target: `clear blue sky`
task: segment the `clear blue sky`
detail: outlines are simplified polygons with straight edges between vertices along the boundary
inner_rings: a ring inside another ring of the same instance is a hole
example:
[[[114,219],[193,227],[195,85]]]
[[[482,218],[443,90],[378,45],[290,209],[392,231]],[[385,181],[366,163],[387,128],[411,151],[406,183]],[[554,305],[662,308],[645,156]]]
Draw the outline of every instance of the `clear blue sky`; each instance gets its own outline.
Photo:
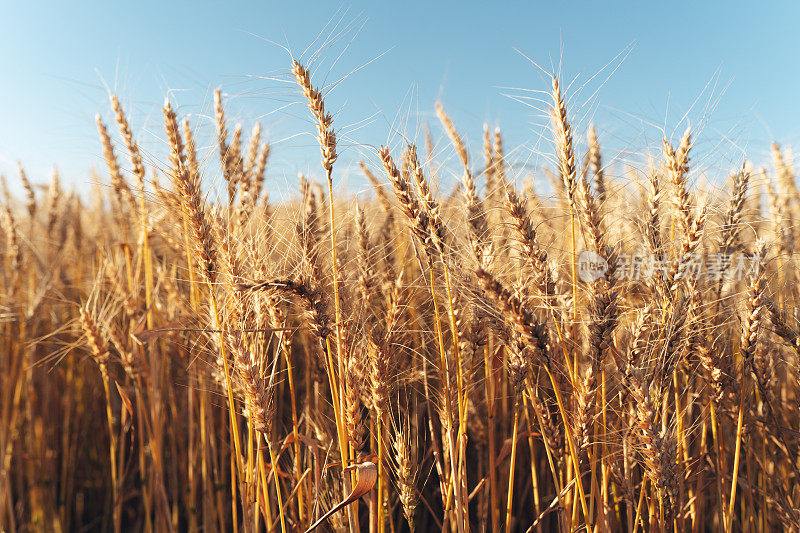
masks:
[[[303,109],[296,105],[297,95],[273,76],[286,74],[289,59],[285,50],[270,41],[286,44],[299,55],[331,19],[358,26],[324,54],[314,81],[333,81],[374,59],[327,95],[343,138],[343,165],[369,149],[350,142],[374,145],[387,141],[391,123],[407,135],[431,117],[434,102],[441,99],[477,153],[482,123],[499,124],[506,131],[506,143],[521,155],[549,151],[549,145],[537,141],[544,121],[539,112],[506,95],[526,93],[505,88],[548,89],[547,79],[521,53],[546,68],[561,65],[565,80],[577,79],[572,102],[578,133],[592,120],[613,157],[625,158],[625,151],[658,141],[665,126],[669,134],[686,127],[677,124],[686,112],[691,123],[701,126],[699,145],[715,153],[702,161],[710,168],[742,160],[738,150],[744,146],[755,160],[766,160],[766,145],[772,138],[790,145],[800,140],[800,107],[798,103],[800,3],[794,2],[527,2],[379,2],[334,3],[298,1],[226,2],[0,2],[0,172],[16,182],[16,159],[22,160],[35,182],[46,183],[51,167],[57,164],[65,181],[84,189],[90,167],[104,168],[93,119],[96,112],[109,119],[106,85],[118,93],[132,114],[135,134],[157,160],[162,129],[159,108],[168,92],[183,112],[207,129],[211,90],[220,84],[229,96],[231,121],[240,119],[247,129],[259,118],[275,143],[273,172],[288,176],[317,164],[309,136],[289,137],[311,129]],[[628,56],[601,72],[621,52]]]

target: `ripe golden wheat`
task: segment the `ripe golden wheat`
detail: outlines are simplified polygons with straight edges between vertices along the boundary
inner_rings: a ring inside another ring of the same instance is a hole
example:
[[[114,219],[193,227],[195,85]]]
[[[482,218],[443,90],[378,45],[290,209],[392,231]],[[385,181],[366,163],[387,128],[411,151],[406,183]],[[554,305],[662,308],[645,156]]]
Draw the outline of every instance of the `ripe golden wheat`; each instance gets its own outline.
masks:
[[[56,173],[44,199],[19,165],[24,199],[11,198],[4,184],[0,319],[3,371],[0,375],[0,530],[305,531],[310,528],[357,531],[618,531],[797,530],[800,524],[798,379],[800,316],[793,311],[800,293],[794,256],[794,222],[800,220],[800,195],[788,152],[774,145],[771,169],[755,169],[749,163],[733,170],[729,194],[693,188],[692,131],[658,146],[662,158],[641,172],[621,169],[602,156],[602,129],[588,129],[584,164],[560,83],[553,77],[550,102],[556,195],[541,195],[504,155],[502,131],[484,128],[482,153],[473,153],[441,104],[435,105],[445,142],[452,144],[461,182],[449,196],[442,192],[442,145],[379,147],[359,165],[375,196],[333,195],[339,169],[336,123],[310,70],[295,60],[288,74],[315,125],[323,185],[300,175],[300,198],[271,204],[268,160],[272,151],[257,123],[247,140],[240,124],[230,131],[221,90],[213,94],[218,161],[199,157],[193,127],[167,99],[163,107],[166,165],[153,180],[119,99],[110,97],[121,144],[99,115],[96,120],[107,171],[90,204],[64,191]],[[659,266],[647,276],[632,275],[635,253],[654,259]],[[206,189],[220,164],[225,199],[215,202]],[[580,251],[589,250],[601,270],[586,278]]]

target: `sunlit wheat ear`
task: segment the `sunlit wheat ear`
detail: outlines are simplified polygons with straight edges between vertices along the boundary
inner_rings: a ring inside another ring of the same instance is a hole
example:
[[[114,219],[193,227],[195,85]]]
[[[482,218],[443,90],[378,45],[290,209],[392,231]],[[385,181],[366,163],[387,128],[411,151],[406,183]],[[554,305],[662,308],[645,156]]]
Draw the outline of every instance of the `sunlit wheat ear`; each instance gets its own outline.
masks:
[[[786,204],[785,195],[780,194],[776,185],[771,178],[767,177],[766,170],[761,168],[760,173],[768,194],[768,208],[772,229],[779,253],[782,254],[791,250],[793,245],[794,233],[788,208]]]
[[[496,180],[494,147],[493,147],[491,134],[488,124],[483,124],[483,146],[484,168],[483,175],[486,181],[486,186],[487,190],[486,197],[489,200],[494,200],[499,191]]]
[[[242,145],[242,125],[237,123],[234,128],[232,139],[229,147],[231,166],[232,164],[231,172],[234,177],[233,179],[239,189],[242,185],[243,178],[242,171],[243,166]]]
[[[260,151],[260,124],[257,124],[252,133],[251,138],[248,144],[246,159],[240,158],[242,167],[239,180],[240,186],[240,192],[239,201],[236,213],[237,225],[240,229],[246,225],[252,214],[256,203],[257,196],[260,192],[261,184],[257,185],[260,189],[256,192],[253,176]]]
[[[303,94],[307,101],[307,105],[315,119],[317,130],[317,138],[322,154],[322,166],[329,174],[338,156],[336,135],[332,126],[333,119],[331,114],[326,109],[323,95],[319,90],[313,87],[309,71],[298,62],[294,60],[292,68],[292,73]]]
[[[692,201],[688,186],[689,158],[689,153],[692,147],[691,130],[687,128],[676,151],[665,137],[662,150],[665,164],[673,189],[673,203],[675,207],[683,234],[685,235],[689,232],[693,222],[692,209]]]
[[[236,163],[233,151],[228,142],[228,132],[225,114],[223,105],[221,88],[217,88],[214,92],[214,101],[215,121],[217,133],[217,142],[220,160],[223,172],[223,176],[227,184],[228,200],[229,205],[232,205],[236,195],[238,183],[235,168]]]
[[[372,405],[379,417],[389,409],[389,400],[396,382],[397,363],[395,350],[385,337],[369,339],[369,346],[368,353],[371,400]]]
[[[567,116],[567,112],[565,104],[557,77],[553,77],[551,97],[553,101],[552,112],[558,163],[558,167],[570,209],[574,210],[576,206],[576,173],[575,158],[571,126]]]
[[[750,176],[743,166],[740,171],[733,174],[732,182],[732,191],[728,208],[725,213],[720,233],[719,252],[722,261],[717,288],[717,298],[721,297],[726,273],[731,264],[732,254],[741,248],[740,235]]]
[[[264,142],[261,146],[256,162],[251,173],[251,193],[252,201],[255,205],[259,198],[263,197],[263,204],[268,203],[268,192],[264,189],[265,174],[271,151],[271,146],[269,142]]]
[[[605,359],[613,340],[612,335],[617,323],[618,313],[618,294],[613,287],[609,287],[606,281],[601,279],[597,281],[592,285],[587,326],[587,352],[588,364],[583,380],[582,389],[577,395],[578,406],[576,416],[576,438],[581,449],[585,451],[591,442],[591,432],[596,414],[602,407],[597,404],[599,382],[605,363]]]
[[[173,182],[183,214],[188,223],[191,241],[193,246],[196,259],[200,262],[201,270],[207,281],[213,284],[216,274],[216,243],[201,190],[200,176],[193,171],[190,164],[187,168],[185,157],[183,143],[178,127],[177,117],[168,99],[163,108],[165,120],[165,125],[170,151],[170,158]]]
[[[20,179],[26,194],[26,208],[31,220],[34,218],[37,208],[37,204],[34,191],[21,162],[17,162],[17,166]],[[103,143],[104,151],[106,148],[105,137]]]
[[[670,520],[677,498],[677,486],[678,474],[675,460],[677,447],[674,438],[667,433],[658,431],[658,407],[654,402],[649,388],[639,375],[635,375],[632,379],[631,393],[636,409],[638,439],[641,450],[647,476],[656,488],[666,509],[665,520]]]
[[[494,254],[491,246],[489,226],[483,202],[478,194],[476,184],[469,163],[468,153],[462,139],[451,120],[441,105],[437,103],[437,114],[453,144],[463,167],[462,184],[467,213],[467,220],[470,231],[470,240],[476,261],[485,268],[489,268]],[[494,184],[489,176],[494,170],[494,161],[489,163],[491,169],[487,176],[487,182],[494,188]]]
[[[753,256],[753,264],[748,284],[748,298],[744,317],[742,321],[742,331],[740,345],[740,353],[745,371],[752,365],[757,340],[762,320],[762,314],[764,310],[764,301],[767,278],[765,264],[767,249],[766,244],[758,239],[755,244],[755,252]]]
[[[234,239],[232,233],[223,230],[226,226],[218,210],[213,208],[209,212],[211,220],[212,227],[215,231],[215,240],[219,243],[218,258],[221,274],[225,274],[221,279],[229,288],[243,281],[243,264],[241,260],[240,247],[240,242]],[[245,303],[241,298],[234,298],[233,303],[233,318],[240,320],[246,320],[246,314],[244,309]]]
[[[461,163],[467,172],[469,172],[469,159],[466,147],[461,137],[458,133],[453,123],[440,103],[436,103],[436,109],[437,115],[445,129],[452,142]]]
[[[493,136],[493,168],[496,175],[497,186],[506,190],[510,185],[506,178],[506,170],[507,164],[505,156],[503,141],[500,127],[499,126],[494,129]]]
[[[545,296],[551,296],[555,294],[555,281],[549,266],[547,251],[538,244],[535,229],[528,212],[522,201],[512,189],[508,188],[505,192],[506,198],[505,208],[509,215],[518,240],[522,247],[523,257],[534,273],[535,284],[540,293]]]
[[[440,255],[444,255],[447,241],[447,234],[444,222],[441,215],[439,202],[433,197],[433,193],[425,176],[420,162],[417,155],[417,150],[415,145],[408,145],[407,152],[408,172],[414,181],[419,201],[420,208],[424,210],[430,222],[432,241]]]
[[[681,359],[684,354],[681,349],[687,334],[687,323],[689,307],[689,302],[687,296],[681,296],[674,301],[663,315],[663,322],[659,324],[661,331],[660,345],[651,362],[651,366],[654,370],[650,381],[661,391],[672,377],[674,369],[680,365]]]
[[[7,200],[3,207],[2,216],[3,214],[3,225],[6,239],[5,246],[5,254],[7,267],[9,271],[17,275],[22,263],[22,252],[19,242],[19,236],[16,221],[10,206]]]
[[[689,270],[693,262],[697,261],[696,253],[703,239],[707,217],[707,209],[705,205],[696,218],[693,218],[690,228],[686,233],[680,251],[680,255],[676,258],[671,271],[668,285],[669,293],[663,296],[676,295],[680,285],[687,282],[687,276],[696,275]]]
[[[650,253],[654,256],[659,257],[662,250],[661,221],[660,216],[660,202],[662,193],[657,172],[651,172],[648,177],[648,185],[646,199],[646,217],[644,221],[644,232]]]
[[[588,130],[587,135],[589,147],[589,166],[594,178],[594,191],[598,202],[602,208],[606,202],[607,190],[607,186],[604,169],[603,169],[600,145],[597,138],[595,127],[592,125]]]
[[[551,360],[548,348],[548,339],[546,327],[532,313],[524,304],[489,273],[479,268],[476,274],[486,294],[494,302],[524,343],[524,347],[531,349],[535,359],[549,365]]]
[[[750,174],[743,166],[740,171],[736,172],[733,176],[733,188],[728,209],[725,215],[722,230],[722,241],[720,245],[721,252],[725,254],[729,254],[736,249],[739,244],[739,236],[745,203],[747,199],[748,188],[750,179]]]
[[[62,197],[62,191],[60,183],[60,179],[58,171],[54,170],[52,174],[51,182],[48,190],[47,201],[47,234],[52,236],[58,220],[58,215],[60,204]]]
[[[588,244],[608,261],[606,246],[602,225],[602,217],[598,203],[590,188],[586,173],[582,173],[578,185],[578,197],[580,201],[580,211],[583,230],[587,237]]]
[[[538,390],[530,398],[536,418],[540,420],[540,427],[543,433],[542,438],[547,440],[548,446],[556,457],[558,462],[561,463],[566,459],[564,432],[545,400],[539,396],[543,392]]]
[[[787,161],[786,157],[778,144],[773,142],[771,146],[771,151],[776,178],[780,189],[783,196],[782,201],[787,207],[793,202],[800,199],[800,193],[794,179],[794,173],[792,167]]]
[[[716,351],[713,346],[709,346],[709,342],[704,342],[698,347],[697,354],[698,358],[706,373],[705,378],[709,384],[711,400],[719,404],[722,400],[729,382],[729,377],[726,373],[724,366],[723,358],[717,349]]]
[[[419,463],[417,455],[417,446],[413,440],[414,424],[408,418],[403,425],[395,430],[393,439],[395,473],[398,486],[398,495],[404,515],[411,531],[415,531],[415,520],[417,508],[419,504],[419,494],[416,486]],[[413,417],[414,413],[407,413],[407,418]]]
[[[253,172],[260,152],[261,142],[261,136],[262,132],[260,123],[256,123],[251,132],[246,154],[244,155],[243,178],[243,183],[247,183],[247,187],[248,189],[252,187],[252,182]]]
[[[294,299],[300,303],[310,330],[317,338],[324,341],[331,332],[331,323],[323,296],[317,289],[313,288],[307,279],[302,278],[298,280],[282,279],[267,280],[254,283],[244,283],[237,286],[238,290],[250,292],[261,291],[268,291]]]
[[[3,198],[6,204],[10,204],[12,201],[12,197],[8,187],[8,184],[6,180],[5,175],[0,174],[0,191],[2,192]]]
[[[130,209],[135,212],[135,202],[127,182],[123,175],[117,159],[113,144],[107,129],[100,116],[96,114],[96,122],[102,145],[105,161],[109,171],[111,184],[115,192],[115,196],[117,203],[116,207],[120,212],[125,209]],[[30,196],[32,202],[33,196],[31,191]],[[29,211],[31,210],[30,205],[29,203]]]
[[[688,298],[686,325],[682,345],[679,349],[679,360],[682,361],[689,359],[694,359],[701,345],[705,343],[705,338],[706,332],[709,327],[709,312],[704,293],[706,284],[702,281],[696,279],[690,281],[687,288]]]
[[[125,372],[130,379],[136,379],[139,377],[144,365],[141,357],[130,349],[130,342],[123,341],[123,337],[116,325],[106,323],[101,325],[101,335],[109,340],[110,345],[114,347],[119,355],[119,359]]]
[[[800,192],[795,181],[795,175],[791,164],[787,157],[786,150],[782,151],[777,144],[773,142],[772,149],[773,163],[775,167],[775,176],[779,198],[780,209],[784,226],[782,230],[782,251],[790,253],[794,251],[796,234],[795,225],[798,216],[797,205],[800,201]]]
[[[626,385],[630,383],[632,375],[640,368],[644,361],[645,354],[647,353],[650,329],[653,325],[652,320],[653,305],[649,305],[644,308],[637,311],[635,319],[630,329],[630,339],[624,354],[624,360],[619,361],[618,367],[623,373],[623,381]]]
[[[81,325],[86,338],[86,342],[90,350],[93,360],[104,368],[107,363],[109,358],[109,350],[101,334],[100,330],[94,317],[86,307],[82,307],[79,309]]]
[[[612,334],[617,325],[619,314],[619,305],[620,293],[614,286],[609,287],[601,280],[593,284],[589,307],[589,320],[587,324],[588,334],[588,353],[590,362],[598,373],[602,368],[605,357],[613,342]]]
[[[110,97],[113,110],[115,114],[116,121],[126,147],[128,151],[131,163],[131,171],[136,178],[139,191],[143,191],[146,173],[138,144],[135,141],[128,120],[117,96],[112,94]]]
[[[254,177],[260,153],[261,126],[258,122],[254,127],[249,140],[247,151],[243,159],[240,184],[241,192],[237,216],[240,227],[246,222],[251,214],[262,185],[258,184],[258,191],[254,182]]]
[[[184,119],[182,123],[183,131],[183,137],[185,140],[186,164],[186,168],[190,176],[200,176],[200,169],[197,154],[197,149],[192,128],[189,119]]]
[[[401,209],[410,222],[412,231],[429,253],[433,252],[431,232],[431,221],[427,212],[422,209],[415,193],[407,176],[403,176],[395,164],[390,154],[388,147],[381,147],[379,151],[379,157],[400,204]]]
[[[246,415],[253,423],[253,427],[268,439],[272,429],[275,405],[274,398],[274,384],[269,383],[262,375],[262,370],[257,363],[251,360],[250,355],[246,352],[239,333],[230,331],[227,335],[228,347],[233,357],[233,365],[242,382],[242,388],[244,395]]]

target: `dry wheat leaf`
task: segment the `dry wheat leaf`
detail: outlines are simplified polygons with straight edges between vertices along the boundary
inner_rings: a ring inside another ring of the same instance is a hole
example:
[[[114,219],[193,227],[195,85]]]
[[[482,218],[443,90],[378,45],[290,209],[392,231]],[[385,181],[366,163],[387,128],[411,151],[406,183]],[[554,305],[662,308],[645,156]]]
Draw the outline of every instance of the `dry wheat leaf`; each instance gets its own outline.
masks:
[[[357,482],[355,486],[348,497],[333,507],[318,520],[307,529],[305,533],[308,533],[315,529],[331,516],[349,504],[357,500],[369,492],[373,487],[377,480],[377,467],[375,463],[369,462],[365,462],[360,464],[351,465],[343,470],[343,474],[353,469],[357,469]]]

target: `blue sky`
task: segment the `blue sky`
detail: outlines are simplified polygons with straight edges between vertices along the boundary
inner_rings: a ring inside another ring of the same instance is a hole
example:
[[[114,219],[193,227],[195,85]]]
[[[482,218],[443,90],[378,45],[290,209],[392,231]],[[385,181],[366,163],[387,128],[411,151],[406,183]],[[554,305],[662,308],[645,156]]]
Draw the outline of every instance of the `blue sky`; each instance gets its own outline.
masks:
[[[610,157],[625,161],[627,152],[658,143],[663,132],[679,135],[689,121],[698,131],[699,165],[710,171],[740,164],[743,149],[757,162],[766,162],[769,140],[792,144],[800,140],[800,108],[797,98],[800,6],[797,2],[513,2],[503,4],[484,2],[226,2],[0,2],[0,171],[13,183],[19,158],[35,182],[45,183],[53,166],[58,165],[64,181],[84,190],[90,166],[104,170],[93,117],[98,112],[109,119],[107,88],[116,91],[131,114],[136,136],[155,162],[164,160],[159,109],[166,95],[204,131],[210,131],[209,107],[213,88],[221,85],[228,98],[230,121],[241,120],[247,132],[257,119],[275,142],[270,176],[276,184],[293,182],[296,171],[314,171],[317,160],[308,134],[312,128],[293,88],[281,81],[290,62],[284,44],[296,55],[321,49],[314,40],[331,20],[325,36],[346,30],[315,62],[315,83],[334,82],[362,66],[330,90],[327,100],[342,134],[342,167],[370,152],[370,147],[414,133],[427,120],[440,135],[433,113],[434,101],[441,100],[478,155],[482,123],[502,126],[508,147],[523,161],[544,162],[551,147],[543,139],[542,105],[527,106],[520,96],[538,97],[549,85],[541,69],[559,68],[566,83],[572,83],[570,103],[578,136],[594,121]],[[339,176],[341,186],[362,186],[356,177]]]

